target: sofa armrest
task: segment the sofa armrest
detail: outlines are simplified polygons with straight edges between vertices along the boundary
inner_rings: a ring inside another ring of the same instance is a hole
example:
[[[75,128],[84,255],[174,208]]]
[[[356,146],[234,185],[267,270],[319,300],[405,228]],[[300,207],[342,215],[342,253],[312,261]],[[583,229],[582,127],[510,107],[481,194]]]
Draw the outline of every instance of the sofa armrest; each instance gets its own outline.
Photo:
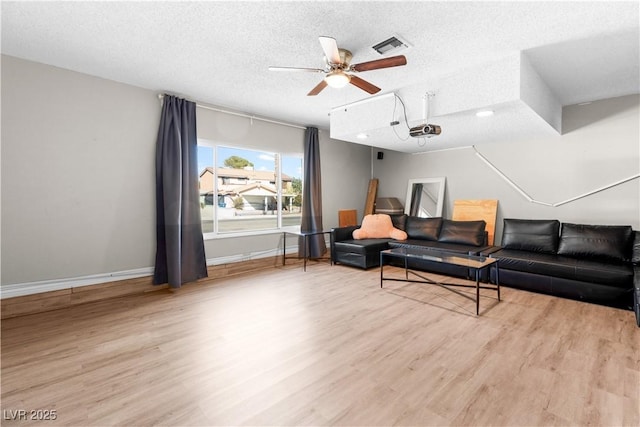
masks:
[[[332,228],[330,234],[330,255],[332,264],[336,263],[336,259],[335,242],[338,242],[353,239],[352,234],[354,230],[360,228],[360,226],[347,226],[345,227],[340,227]]]
[[[360,226],[348,226],[344,227],[339,227],[331,229],[331,242],[338,242],[353,239],[352,235],[353,231],[360,228]]]
[[[489,256],[494,253],[502,249],[500,246],[489,246],[480,251],[480,256],[485,256],[485,257]]]

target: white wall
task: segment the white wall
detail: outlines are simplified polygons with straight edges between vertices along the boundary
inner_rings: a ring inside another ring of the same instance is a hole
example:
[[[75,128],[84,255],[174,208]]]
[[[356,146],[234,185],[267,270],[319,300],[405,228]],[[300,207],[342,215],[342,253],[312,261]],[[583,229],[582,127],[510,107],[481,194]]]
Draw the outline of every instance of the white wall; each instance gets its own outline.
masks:
[[[535,200],[554,204],[563,201],[640,173],[640,96],[633,95],[599,101],[586,105],[567,106],[563,110],[563,134],[555,138],[525,141],[517,144],[503,141],[477,146],[477,150]],[[477,157],[472,147],[413,155],[387,151],[383,160],[374,160],[374,175],[380,179],[380,196],[395,196],[404,202],[408,178],[447,177],[444,217],[450,217],[454,199],[499,199],[496,241],[500,241],[503,218],[554,218],[567,222],[595,224],[626,224],[640,230],[640,179],[636,179],[565,205],[553,207],[530,203]]]
[[[50,290],[70,284],[89,284],[122,278],[121,274],[148,273],[153,266],[155,254],[155,144],[161,107],[156,92],[7,56],[2,56],[1,254],[3,294],[22,285]],[[328,139],[328,131],[321,130],[320,136],[323,185],[323,211],[325,228],[337,226],[337,209],[364,206],[370,168],[368,147]],[[259,149],[275,145],[283,150],[302,151],[303,130],[222,114],[198,108],[198,131],[200,137],[252,146]],[[274,251],[280,240],[280,234],[259,237],[210,240],[205,243],[207,259],[211,262],[243,257],[263,251]]]

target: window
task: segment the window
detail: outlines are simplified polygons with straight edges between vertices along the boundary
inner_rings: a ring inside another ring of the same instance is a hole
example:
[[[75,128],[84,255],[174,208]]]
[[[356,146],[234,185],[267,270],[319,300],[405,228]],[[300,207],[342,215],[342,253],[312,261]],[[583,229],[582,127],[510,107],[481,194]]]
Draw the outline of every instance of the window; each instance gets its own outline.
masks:
[[[201,215],[203,232],[208,238],[228,234],[249,234],[289,227],[299,226],[301,221],[302,185],[302,154],[284,154],[220,145],[200,140],[198,144],[199,184]]]

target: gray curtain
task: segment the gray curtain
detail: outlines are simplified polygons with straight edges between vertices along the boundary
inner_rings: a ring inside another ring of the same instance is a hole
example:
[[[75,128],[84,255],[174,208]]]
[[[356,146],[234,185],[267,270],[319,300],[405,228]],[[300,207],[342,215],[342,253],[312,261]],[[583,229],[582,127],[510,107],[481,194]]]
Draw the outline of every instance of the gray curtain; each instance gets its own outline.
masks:
[[[313,127],[308,127],[305,131],[304,156],[304,167],[301,232],[323,231],[322,216],[321,169],[319,148],[318,129]],[[324,255],[327,251],[324,235],[320,234],[307,239],[309,245],[308,254],[310,258],[318,258]],[[302,239],[299,239],[299,248],[302,248]],[[301,249],[298,253],[302,253]]]
[[[201,225],[198,184],[196,121],[196,104],[192,102],[165,94],[163,104],[156,146],[156,192],[157,246],[153,284],[168,283],[171,288],[178,288],[183,284],[208,276]]]

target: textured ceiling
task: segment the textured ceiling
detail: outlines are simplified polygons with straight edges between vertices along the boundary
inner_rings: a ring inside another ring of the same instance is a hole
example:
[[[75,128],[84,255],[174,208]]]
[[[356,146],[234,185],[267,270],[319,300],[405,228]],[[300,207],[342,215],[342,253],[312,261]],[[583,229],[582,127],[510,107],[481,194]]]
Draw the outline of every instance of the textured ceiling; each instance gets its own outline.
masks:
[[[329,128],[329,113],[332,108],[368,98],[366,93],[352,86],[341,89],[328,88],[314,98],[305,94],[319,82],[321,74],[269,72],[267,66],[323,67],[322,51],[318,39],[320,35],[336,37],[340,47],[352,50],[355,63],[381,58],[370,47],[396,33],[413,46],[402,53],[407,57],[408,66],[360,73],[361,77],[382,88],[381,94],[392,92],[407,94],[407,88],[422,87],[437,91],[436,82],[443,77],[523,52],[562,106],[640,92],[639,2],[276,2],[16,2],[2,1],[2,53],[77,71],[158,91],[179,94],[198,101],[297,124]],[[407,107],[416,118],[422,114],[422,103],[407,96]]]

